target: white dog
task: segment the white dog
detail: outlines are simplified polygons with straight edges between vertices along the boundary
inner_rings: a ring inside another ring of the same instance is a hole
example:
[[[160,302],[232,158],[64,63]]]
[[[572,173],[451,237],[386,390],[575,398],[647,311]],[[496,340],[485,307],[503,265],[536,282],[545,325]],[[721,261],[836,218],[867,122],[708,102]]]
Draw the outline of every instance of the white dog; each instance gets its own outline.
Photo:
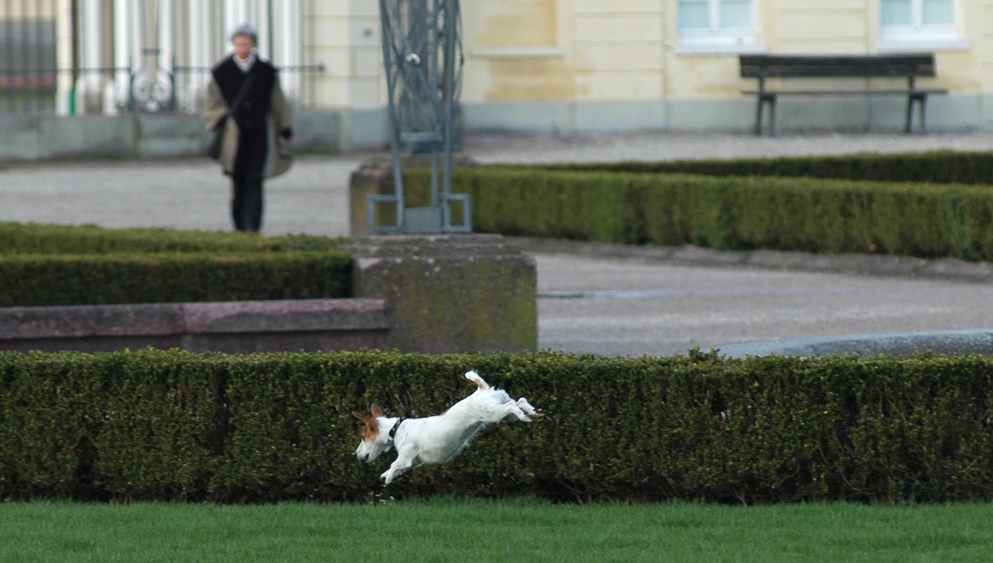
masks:
[[[471,439],[489,423],[517,420],[528,422],[539,414],[524,397],[514,402],[504,390],[491,387],[473,370],[465,374],[466,378],[476,383],[477,390],[440,415],[414,419],[385,417],[377,404],[371,406],[372,417],[354,411],[354,416],[366,423],[362,431],[363,438],[355,453],[358,459],[370,463],[393,446],[397,449],[398,457],[386,472],[381,475],[387,485],[408,469],[427,464],[440,464],[450,460],[466,447]]]

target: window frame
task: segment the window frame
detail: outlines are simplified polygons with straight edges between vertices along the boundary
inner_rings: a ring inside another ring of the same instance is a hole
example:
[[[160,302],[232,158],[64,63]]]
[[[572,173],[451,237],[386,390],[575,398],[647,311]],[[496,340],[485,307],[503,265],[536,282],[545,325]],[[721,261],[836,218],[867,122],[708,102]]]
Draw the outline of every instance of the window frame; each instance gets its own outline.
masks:
[[[906,25],[885,25],[882,20],[882,0],[879,0],[877,13],[879,18],[878,31],[879,35],[878,46],[880,51],[933,50],[957,50],[968,49],[969,45],[967,41],[963,39],[961,28],[961,8],[959,0],[951,0],[952,10],[952,24],[924,24],[923,19],[923,6],[924,0],[910,0],[910,23]]]
[[[721,0],[704,0],[707,5],[709,25],[705,28],[680,28],[679,23],[679,13],[681,1],[676,1],[676,32],[677,36],[676,53],[760,53],[766,51],[765,47],[760,44],[756,25],[757,17],[757,0],[748,0],[751,17],[751,27],[720,27]]]

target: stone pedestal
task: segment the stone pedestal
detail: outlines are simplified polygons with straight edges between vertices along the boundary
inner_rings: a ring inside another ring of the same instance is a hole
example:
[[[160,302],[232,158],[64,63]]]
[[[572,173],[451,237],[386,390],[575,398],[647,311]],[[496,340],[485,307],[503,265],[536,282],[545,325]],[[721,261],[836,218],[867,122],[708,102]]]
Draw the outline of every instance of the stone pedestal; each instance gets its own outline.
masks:
[[[534,259],[508,243],[501,235],[397,235],[356,237],[344,250],[351,253],[354,260],[353,286],[355,297],[384,299],[392,305],[393,325],[389,333],[389,345],[402,351],[437,353],[513,352],[537,350],[537,275]]]

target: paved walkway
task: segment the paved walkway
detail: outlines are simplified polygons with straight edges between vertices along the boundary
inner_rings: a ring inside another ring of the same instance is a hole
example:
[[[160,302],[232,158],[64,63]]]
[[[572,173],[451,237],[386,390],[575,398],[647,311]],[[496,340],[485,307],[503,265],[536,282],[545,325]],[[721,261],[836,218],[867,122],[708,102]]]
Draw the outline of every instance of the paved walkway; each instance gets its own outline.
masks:
[[[692,263],[650,253],[620,257],[576,245],[536,250],[539,275],[539,346],[561,351],[610,355],[669,354],[692,347],[706,347],[753,341],[835,335],[969,329],[993,327],[993,284],[980,282],[975,266],[959,265],[941,279],[921,278],[919,273],[888,267],[886,262],[863,264],[860,274],[845,273],[846,266],[807,268],[824,260],[794,256],[787,264],[747,264],[718,253],[695,250]],[[103,225],[108,227],[155,226],[183,229],[228,230],[228,184],[213,162],[203,159],[159,161],[105,161],[14,164],[0,170],[0,221]],[[606,134],[559,137],[474,136],[467,140],[467,153],[481,162],[547,162],[649,160],[869,152],[917,152],[942,149],[993,150],[993,134],[935,135],[819,135],[768,137],[708,134]],[[267,183],[264,234],[301,233],[340,236],[348,235],[348,176],[371,153],[300,157],[290,174]]]

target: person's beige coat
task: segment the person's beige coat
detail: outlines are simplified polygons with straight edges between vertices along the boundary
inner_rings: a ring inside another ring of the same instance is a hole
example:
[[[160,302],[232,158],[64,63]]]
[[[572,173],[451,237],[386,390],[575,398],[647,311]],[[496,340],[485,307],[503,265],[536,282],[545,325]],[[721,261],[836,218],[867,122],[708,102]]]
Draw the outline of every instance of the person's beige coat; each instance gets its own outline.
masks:
[[[263,177],[269,178],[284,174],[292,165],[292,156],[282,143],[279,133],[282,129],[292,126],[292,113],[277,80],[273,88],[269,116],[268,128],[269,146]],[[212,131],[215,125],[226,113],[228,109],[218,84],[212,79],[208,87],[204,110],[204,121],[208,131]],[[234,168],[239,139],[239,131],[234,119],[226,119],[220,157],[219,161],[225,173],[231,174]]]

